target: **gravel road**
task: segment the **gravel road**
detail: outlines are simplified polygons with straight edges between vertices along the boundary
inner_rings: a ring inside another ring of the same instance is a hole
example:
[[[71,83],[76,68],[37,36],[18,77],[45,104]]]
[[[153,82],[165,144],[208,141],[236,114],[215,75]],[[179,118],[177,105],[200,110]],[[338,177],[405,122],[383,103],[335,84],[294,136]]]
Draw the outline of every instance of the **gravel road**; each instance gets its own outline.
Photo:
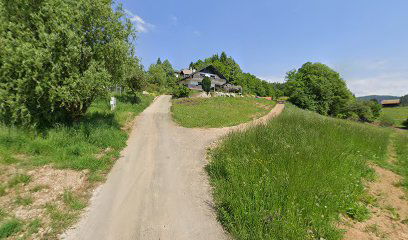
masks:
[[[178,126],[172,121],[170,111],[170,96],[159,96],[143,113],[139,115],[129,139],[127,147],[123,150],[122,155],[109,174],[106,182],[94,192],[89,208],[77,225],[60,237],[69,240],[148,240],[152,239],[157,240],[195,240],[230,239],[221,226],[217,221],[213,207],[209,183],[204,168],[206,161],[206,148],[213,142],[230,131],[243,129],[251,124],[261,123],[278,114],[282,111],[284,106],[279,103],[268,115],[249,124],[244,124],[236,127],[217,129],[189,129]]]

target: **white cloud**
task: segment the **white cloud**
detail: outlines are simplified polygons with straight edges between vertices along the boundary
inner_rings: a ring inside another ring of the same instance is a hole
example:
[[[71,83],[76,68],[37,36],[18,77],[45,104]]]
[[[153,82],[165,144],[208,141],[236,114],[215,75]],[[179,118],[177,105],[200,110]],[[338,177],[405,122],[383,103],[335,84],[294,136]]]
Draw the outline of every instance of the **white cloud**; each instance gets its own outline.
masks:
[[[155,27],[155,25],[149,23],[144,20],[139,16],[135,14],[128,10],[125,10],[125,12],[128,16],[131,22],[135,24],[136,28],[137,31],[141,33],[145,33],[150,31],[154,29]]]
[[[408,94],[408,69],[400,61],[384,59],[375,59],[373,60],[357,60],[345,62],[339,64],[335,64],[335,70],[340,72],[342,76],[346,81],[349,88],[356,96],[373,95],[403,95]]]
[[[347,84],[350,89],[356,96],[373,95],[395,95],[400,96],[408,94],[408,74],[398,73],[393,74],[383,74],[371,77],[351,78],[346,79]]]

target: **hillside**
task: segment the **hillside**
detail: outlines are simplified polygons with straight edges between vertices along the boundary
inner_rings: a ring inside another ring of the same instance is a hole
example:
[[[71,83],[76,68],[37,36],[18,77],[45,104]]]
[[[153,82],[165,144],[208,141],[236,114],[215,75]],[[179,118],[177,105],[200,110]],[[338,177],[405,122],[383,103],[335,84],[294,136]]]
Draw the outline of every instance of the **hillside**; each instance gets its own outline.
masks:
[[[365,96],[357,97],[358,100],[364,100],[369,101],[367,100],[375,99],[380,102],[383,100],[397,99],[401,98],[399,96],[383,95],[367,95],[369,96]]]
[[[370,214],[366,204],[361,202],[366,197],[362,179],[372,179],[373,171],[368,165],[368,161],[383,161],[386,157],[390,131],[368,125],[326,117],[314,113],[289,106],[284,113],[264,126],[259,126],[242,133],[238,132],[231,134],[215,149],[210,152],[211,160],[207,168],[214,188],[214,195],[219,220],[235,239],[342,239],[342,231],[335,227],[341,215],[359,221],[367,219]]]

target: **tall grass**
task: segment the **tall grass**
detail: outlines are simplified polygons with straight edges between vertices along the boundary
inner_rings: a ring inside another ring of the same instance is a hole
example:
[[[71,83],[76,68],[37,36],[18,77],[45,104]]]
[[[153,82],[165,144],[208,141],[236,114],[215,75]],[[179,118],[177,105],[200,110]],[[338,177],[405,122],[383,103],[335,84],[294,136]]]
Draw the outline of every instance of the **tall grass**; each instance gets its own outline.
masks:
[[[78,170],[88,169],[92,172],[102,172],[110,168],[114,162],[113,159],[119,156],[119,151],[125,146],[127,138],[127,133],[121,129],[125,124],[149,105],[153,98],[149,96],[142,96],[139,103],[135,104],[119,99],[116,110],[111,113],[108,99],[100,99],[93,104],[82,121],[75,123],[71,126],[62,125],[58,125],[46,132],[44,136],[36,136],[35,132],[14,128],[8,128],[0,125],[0,164],[18,164],[22,166],[39,166],[49,164],[59,168],[68,168]]]
[[[367,209],[359,202],[364,195],[363,178],[372,176],[373,172],[367,165],[368,160],[385,158],[390,131],[371,126],[342,120],[329,118],[293,107],[288,107],[284,113],[264,126],[258,126],[245,132],[232,133],[224,139],[220,146],[210,152],[212,160],[207,167],[214,190],[214,196],[219,219],[226,229],[237,239],[341,239],[342,233],[334,226],[341,213],[357,219],[367,218]]]
[[[396,172],[403,176],[404,178],[403,182],[403,186],[408,190],[408,131],[403,131],[405,132],[400,132],[396,133],[394,141],[396,153],[397,155],[397,162],[395,163],[396,167]]]

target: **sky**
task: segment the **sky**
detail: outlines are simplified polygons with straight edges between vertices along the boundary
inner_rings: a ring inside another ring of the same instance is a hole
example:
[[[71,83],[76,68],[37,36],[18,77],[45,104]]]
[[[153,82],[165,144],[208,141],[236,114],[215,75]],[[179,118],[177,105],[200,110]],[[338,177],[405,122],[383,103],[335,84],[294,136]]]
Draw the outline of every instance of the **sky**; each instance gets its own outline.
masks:
[[[151,64],[156,62],[157,58],[168,59],[176,69],[188,68],[189,63],[224,51],[238,62],[244,72],[248,72],[270,82],[283,82],[286,72],[300,68],[304,62],[321,62],[339,72],[352,92],[357,96],[377,94],[382,95],[404,95],[408,93],[408,0],[250,0],[208,0],[204,1],[128,0],[119,0],[137,29],[136,51],[146,69]]]

